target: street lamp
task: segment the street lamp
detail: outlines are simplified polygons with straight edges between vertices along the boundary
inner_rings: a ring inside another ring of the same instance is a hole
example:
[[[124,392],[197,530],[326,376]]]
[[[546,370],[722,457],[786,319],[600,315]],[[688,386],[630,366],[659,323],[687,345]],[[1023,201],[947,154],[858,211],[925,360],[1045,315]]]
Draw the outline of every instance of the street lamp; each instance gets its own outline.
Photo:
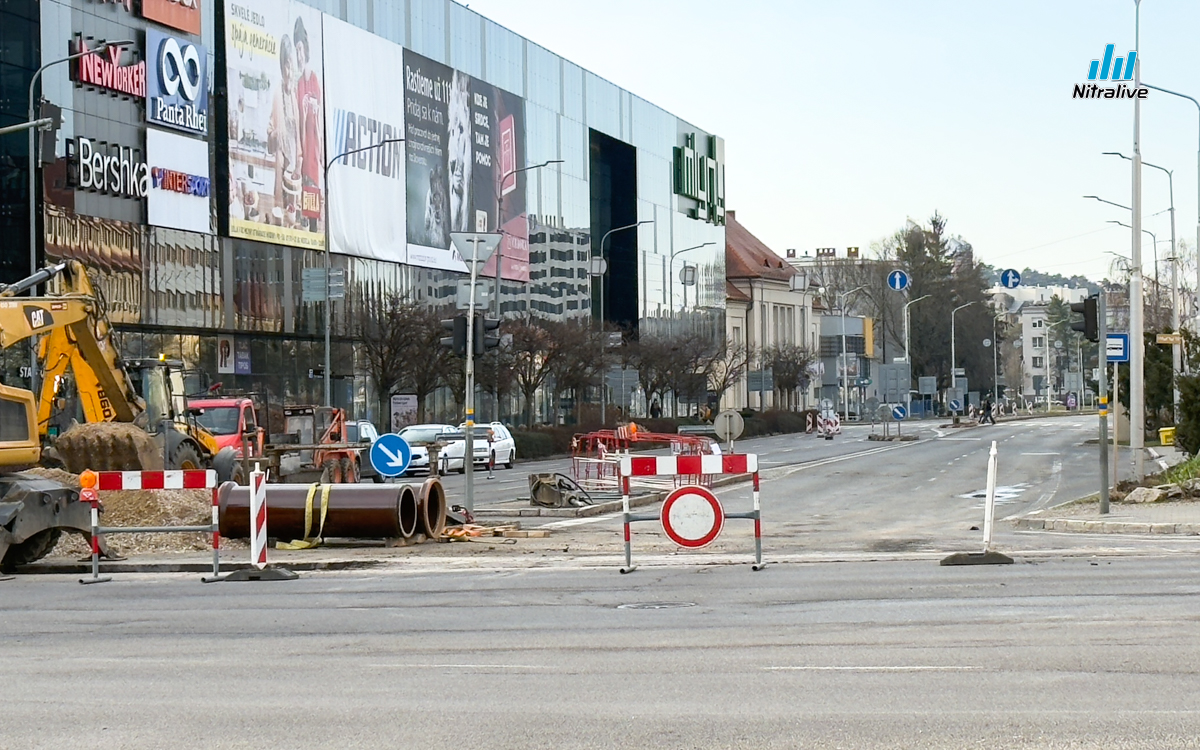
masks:
[[[32,127],[28,132],[29,212],[29,246],[30,274],[37,270],[37,233],[36,210],[37,205],[36,190],[36,162],[35,131]],[[28,121],[35,120],[34,94],[37,83],[44,71],[51,67],[77,59],[93,53],[99,54],[113,47],[133,46],[135,42],[131,40],[101,42],[95,49],[83,48],[78,52],[42,65],[32,75],[29,86],[28,101]],[[37,391],[37,350],[33,346],[30,357],[30,374],[32,390]],[[37,296],[37,285],[30,287],[29,293],[31,297]]]
[[[1134,456],[1134,473],[1136,481],[1140,481],[1145,477],[1144,446],[1144,432],[1145,426],[1144,405],[1144,323],[1141,242],[1141,224],[1142,206],[1140,122],[1141,98],[1134,97],[1133,153],[1131,164],[1132,197],[1131,206],[1131,250],[1132,270],[1130,288],[1130,325],[1131,349],[1130,353],[1131,451]],[[1134,68],[1134,90],[1141,87],[1140,68],[1140,0],[1135,0],[1135,52],[1137,59]]]
[[[503,186],[508,178],[522,172],[545,167],[551,164],[562,164],[565,160],[555,159],[536,164],[513,169],[503,174],[497,184],[497,214],[495,231],[503,234],[502,206],[504,193]],[[495,315],[498,320],[501,315],[501,302],[502,262],[503,238],[495,251],[496,264],[495,275]],[[495,420],[500,421],[500,400],[499,393],[500,389],[501,367],[496,367],[495,413]]]
[[[716,244],[715,242],[711,241],[694,246],[670,252],[668,266],[668,270],[667,289],[673,288],[673,262],[676,256],[687,252]],[[686,308],[686,284],[684,284],[684,308]],[[673,301],[668,303],[669,305],[673,305]],[[685,260],[685,268],[687,267]],[[673,293],[671,296],[673,300]]]
[[[604,335],[605,311],[605,293],[604,280],[607,270],[607,260],[605,254],[606,242],[609,236],[617,232],[635,228],[644,224],[653,224],[655,220],[644,220],[608,230],[602,237],[599,250],[602,270],[598,275],[600,279],[599,300],[599,323],[601,348],[599,365],[602,373],[600,386],[601,396],[601,424],[606,423],[607,400],[607,392],[606,371],[603,364],[606,351],[606,339]]]
[[[1102,203],[1114,206],[1127,210],[1132,210],[1130,207],[1100,198],[1094,195],[1087,195],[1082,197],[1086,199],[1094,199]]]
[[[910,335],[909,331],[910,327],[909,307],[914,304],[930,297],[930,293],[918,298],[905,303],[903,307],[904,338],[905,344],[905,364],[911,364],[910,351]]]
[[[955,317],[958,311],[977,303],[977,301],[972,301],[959,306],[952,310],[951,319],[952,326],[951,337],[951,388],[957,390],[956,377],[956,348],[955,325]]]
[[[405,138],[390,138],[374,144],[346,151],[329,159],[324,166],[325,202],[326,209],[324,220],[324,273],[325,277],[324,286],[325,327],[324,336],[324,405],[331,408],[331,382],[332,378],[331,363],[331,346],[332,308],[330,294],[331,255],[332,251],[330,241],[330,224],[329,197],[330,191],[329,170],[336,161],[351,155],[383,146],[403,142]]]
[[[843,413],[846,421],[849,422],[848,399],[849,394],[848,377],[848,359],[846,341],[846,307],[845,300],[849,295],[867,288],[866,284],[837,295],[841,312],[842,325],[841,346],[842,351],[841,376],[843,391],[843,402],[844,408]]]
[[[1198,146],[1197,157],[1198,170],[1197,174],[1198,190],[1197,196],[1198,204],[1197,224],[1196,233],[1197,247],[1200,248],[1200,146]],[[1148,84],[1142,83],[1146,88],[1153,89],[1191,101],[1197,108],[1200,115],[1200,101],[1190,96],[1174,91]],[[1197,288],[1200,289],[1200,265],[1198,265],[1197,274]],[[1176,331],[1178,331],[1178,325],[1176,325]]]
[[[1175,210],[1173,198],[1173,171],[1158,165],[1142,162],[1146,166],[1160,170],[1168,176],[1170,201],[1171,231],[1171,272],[1172,294],[1172,310],[1171,323],[1173,333],[1179,334],[1181,322],[1178,275],[1178,265],[1176,255],[1176,241]],[[1182,356],[1181,346],[1177,344],[1172,344],[1172,363],[1173,373],[1181,372]],[[1177,384],[1173,389],[1173,402],[1174,412],[1177,419],[1179,414],[1180,393]],[[1132,160],[1120,152],[1104,152],[1105,155],[1115,155],[1127,160]],[[1158,269],[1156,256],[1156,267],[1155,271],[1156,287],[1156,294],[1158,290]],[[1173,383],[1175,379],[1173,374]]]
[[[1147,229],[1141,229],[1142,232],[1151,236],[1153,248],[1155,268],[1155,282],[1156,311],[1159,306],[1157,302],[1159,295],[1158,267],[1157,244],[1156,234]],[[1131,225],[1115,220],[1110,220],[1106,222],[1116,224],[1130,229]]]

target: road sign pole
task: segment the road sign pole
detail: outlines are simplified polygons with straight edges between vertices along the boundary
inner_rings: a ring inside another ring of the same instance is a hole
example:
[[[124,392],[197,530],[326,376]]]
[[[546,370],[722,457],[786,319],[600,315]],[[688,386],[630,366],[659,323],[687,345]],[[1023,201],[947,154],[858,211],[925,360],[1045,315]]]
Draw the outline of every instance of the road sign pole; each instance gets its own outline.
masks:
[[[1098,385],[1099,389],[1099,404],[1098,413],[1099,417],[1100,499],[1100,511],[1101,515],[1109,513],[1109,493],[1107,460],[1108,456],[1107,393],[1107,329],[1105,292],[1102,288],[1098,295],[1097,315],[1098,321],[1100,346],[1098,347],[1100,376]],[[1082,362],[1080,366],[1082,377]]]

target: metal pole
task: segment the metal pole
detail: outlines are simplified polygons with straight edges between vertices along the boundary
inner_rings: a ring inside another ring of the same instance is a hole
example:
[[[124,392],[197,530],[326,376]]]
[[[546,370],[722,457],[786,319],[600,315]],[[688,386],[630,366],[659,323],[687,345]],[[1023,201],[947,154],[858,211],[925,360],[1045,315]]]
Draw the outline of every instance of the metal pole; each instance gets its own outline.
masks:
[[[475,285],[477,278],[478,237],[471,238],[472,248],[470,276],[470,288],[467,325],[464,404],[465,408],[464,468],[465,478],[465,503],[468,514],[474,512],[473,450],[474,404],[474,354]]]
[[[1175,227],[1175,211],[1173,195],[1173,171],[1164,170],[1168,174],[1170,194],[1171,240],[1171,251],[1169,255],[1171,267],[1172,301],[1172,313],[1171,322],[1173,335],[1180,335],[1180,316],[1177,249]],[[1181,415],[1180,408],[1180,394],[1178,378],[1182,368],[1182,354],[1181,343],[1174,343],[1172,347],[1172,375],[1173,409],[1173,423],[1178,424]]]
[[[30,129],[47,129],[53,126],[54,123],[52,118],[40,118],[42,119],[33,120],[15,125],[7,126],[0,129],[0,135],[5,135]]]
[[[994,359],[994,378],[993,382],[994,390],[994,403],[998,406],[999,401],[998,378],[998,345],[997,330],[998,316],[994,316],[993,321],[993,335],[992,344]]]
[[[1130,378],[1130,439],[1135,481],[1141,481],[1145,476],[1144,453],[1144,337],[1142,260],[1141,251],[1141,229],[1142,207],[1140,123],[1141,98],[1134,97],[1134,124],[1132,174],[1131,232],[1132,266],[1130,297]],[[1135,0],[1135,49],[1138,58],[1135,64],[1135,88],[1140,87],[1140,0]]]
[[[1112,371],[1113,385],[1114,422],[1112,432],[1112,487],[1116,487],[1119,480],[1119,416],[1120,412],[1119,393],[1119,363],[1114,362]]]
[[[1099,292],[1097,309],[1099,349],[1099,406],[1098,410],[1099,418],[1100,514],[1109,514],[1109,493],[1107,460],[1108,456],[1107,393],[1106,383],[1107,375],[1107,328],[1105,290]]]
[[[952,310],[951,320],[952,324],[951,341],[951,388],[957,393],[956,368],[956,353],[955,316],[958,311],[976,303],[972,301],[959,306]]]
[[[325,324],[324,339],[324,405],[331,408],[331,382],[332,378],[331,361],[332,302],[330,295],[331,255],[330,234],[330,213],[328,209],[330,189],[329,171],[334,163],[348,156],[387,145],[404,142],[404,138],[383,139],[377,143],[345,151],[329,159],[325,164],[323,173],[325,189],[324,236],[324,274],[325,278],[324,289]]]
[[[600,385],[601,399],[601,424],[606,423],[607,399],[606,376],[604,361],[606,354],[606,340],[604,336],[605,314],[605,286],[604,282],[607,271],[607,266],[604,273],[600,275],[600,293],[599,308],[600,318],[599,323],[601,351],[599,365],[601,369],[601,381]],[[634,228],[643,224],[654,223],[654,220],[643,220],[635,223],[614,228],[607,231],[602,237],[600,245],[600,257],[606,261],[605,250],[605,244],[609,236],[616,232]]]

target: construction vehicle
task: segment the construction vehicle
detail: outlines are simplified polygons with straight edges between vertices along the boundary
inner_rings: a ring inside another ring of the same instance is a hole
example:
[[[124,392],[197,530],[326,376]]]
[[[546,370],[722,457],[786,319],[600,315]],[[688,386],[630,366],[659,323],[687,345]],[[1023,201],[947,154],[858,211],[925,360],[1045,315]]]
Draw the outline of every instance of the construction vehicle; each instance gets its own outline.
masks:
[[[284,406],[284,434],[272,436],[272,445],[267,446],[266,451],[274,460],[279,478],[289,481],[318,481],[325,484],[354,483],[359,482],[361,459],[359,455],[364,445],[347,443],[346,416],[344,410],[334,407],[306,406]]]
[[[182,364],[164,358],[126,362],[119,355],[101,295],[91,284],[84,267],[74,260],[43,269],[16,284],[0,287],[0,350],[38,336],[37,351],[44,375],[38,398],[30,390],[0,387],[0,566],[8,568],[38,559],[52,549],[63,529],[90,532],[90,522],[73,489],[21,472],[51,457],[69,471],[213,468],[221,481],[237,480],[242,468],[231,449],[221,449],[212,435],[197,423],[184,394]],[[86,423],[54,436],[50,419],[61,400],[57,397],[68,370],[73,377]],[[38,297],[18,296],[38,286],[56,280],[61,291]]]

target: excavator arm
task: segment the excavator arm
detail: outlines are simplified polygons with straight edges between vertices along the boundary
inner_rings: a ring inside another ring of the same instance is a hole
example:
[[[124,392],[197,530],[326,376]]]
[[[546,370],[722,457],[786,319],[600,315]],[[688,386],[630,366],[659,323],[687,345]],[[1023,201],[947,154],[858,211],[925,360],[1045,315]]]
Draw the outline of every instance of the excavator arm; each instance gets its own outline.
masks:
[[[139,396],[122,362],[113,338],[111,325],[83,266],[75,261],[68,261],[45,269],[24,280],[0,290],[0,350],[32,337],[40,335],[39,356],[45,374],[38,403],[39,432],[45,435],[60,378],[69,369],[73,372],[87,422],[113,421],[130,423],[145,410],[145,403]],[[61,281],[62,293],[51,297],[18,297],[14,295],[57,278]]]

